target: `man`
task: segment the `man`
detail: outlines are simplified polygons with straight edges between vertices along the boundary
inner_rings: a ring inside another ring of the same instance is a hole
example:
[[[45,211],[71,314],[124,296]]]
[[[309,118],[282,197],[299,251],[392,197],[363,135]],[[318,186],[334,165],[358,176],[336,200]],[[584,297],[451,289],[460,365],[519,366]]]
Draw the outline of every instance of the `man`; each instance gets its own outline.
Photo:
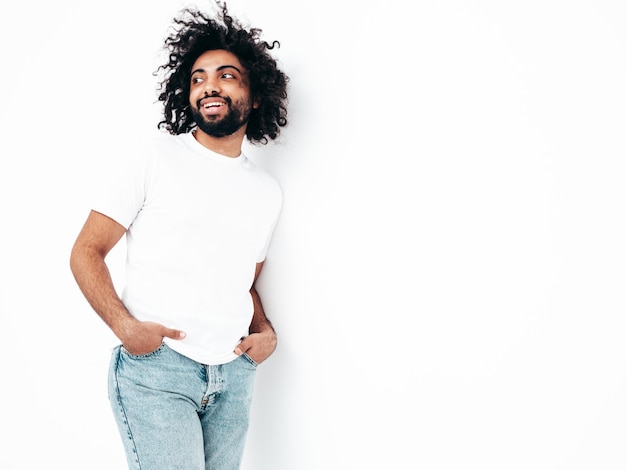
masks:
[[[77,282],[86,299],[122,343],[113,350],[109,376],[109,396],[126,451],[129,468],[145,470],[238,470],[245,444],[255,367],[269,357],[276,347],[276,336],[255,287],[282,204],[282,193],[276,181],[241,154],[243,139],[264,144],[276,138],[286,122],[287,78],[269,54],[276,44],[260,40],[260,29],[246,29],[228,13],[226,6],[218,2],[219,11],[214,19],[194,9],[183,10],[165,44],[169,61],[158,69],[164,74],[159,99],[164,104],[164,119],[158,126],[168,132],[156,138],[142,155],[133,159],[132,170],[106,185],[111,189],[95,203],[72,249],[70,265]],[[126,283],[121,298],[117,295],[104,258],[125,234],[127,245]]]

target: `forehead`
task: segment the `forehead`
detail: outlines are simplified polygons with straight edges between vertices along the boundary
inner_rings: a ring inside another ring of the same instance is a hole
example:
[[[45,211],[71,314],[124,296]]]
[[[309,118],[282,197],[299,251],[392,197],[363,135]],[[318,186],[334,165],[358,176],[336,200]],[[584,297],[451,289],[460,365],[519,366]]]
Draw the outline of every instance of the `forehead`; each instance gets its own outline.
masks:
[[[192,71],[199,69],[202,69],[206,71],[211,71],[226,66],[234,66],[243,72],[244,68],[235,54],[225,50],[209,50],[200,55],[193,64]]]

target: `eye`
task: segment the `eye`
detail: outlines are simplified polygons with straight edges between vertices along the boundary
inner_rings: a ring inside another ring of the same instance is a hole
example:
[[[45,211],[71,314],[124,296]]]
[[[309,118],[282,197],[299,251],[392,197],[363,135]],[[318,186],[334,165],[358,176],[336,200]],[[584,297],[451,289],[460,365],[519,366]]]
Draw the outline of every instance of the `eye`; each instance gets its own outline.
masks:
[[[229,79],[234,79],[237,77],[233,74],[227,72],[222,75],[222,78]]]
[[[193,84],[197,84],[202,82],[204,80],[201,77],[197,76],[196,77],[192,77],[191,82]]]

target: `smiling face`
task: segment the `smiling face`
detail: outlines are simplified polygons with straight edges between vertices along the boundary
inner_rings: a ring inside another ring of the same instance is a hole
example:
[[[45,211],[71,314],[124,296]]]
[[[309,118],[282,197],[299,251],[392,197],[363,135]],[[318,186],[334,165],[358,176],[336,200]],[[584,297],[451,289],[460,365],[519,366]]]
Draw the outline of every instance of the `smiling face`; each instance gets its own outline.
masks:
[[[247,72],[234,54],[224,50],[209,50],[200,55],[193,65],[190,80],[189,102],[194,120],[201,131],[212,137],[223,137],[231,135],[240,130],[244,133],[251,111],[256,105],[251,98]]]

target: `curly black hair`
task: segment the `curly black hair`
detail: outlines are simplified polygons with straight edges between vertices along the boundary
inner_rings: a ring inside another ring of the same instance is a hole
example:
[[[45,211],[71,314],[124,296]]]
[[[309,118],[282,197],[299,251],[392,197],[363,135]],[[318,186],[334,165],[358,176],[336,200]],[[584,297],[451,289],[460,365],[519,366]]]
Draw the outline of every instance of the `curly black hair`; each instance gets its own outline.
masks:
[[[163,129],[174,135],[186,133],[196,126],[189,104],[190,80],[191,69],[197,58],[208,50],[226,50],[236,55],[249,74],[251,98],[257,100],[259,107],[251,111],[245,137],[252,143],[268,144],[268,139],[277,139],[281,127],[287,126],[287,86],[289,79],[278,67],[276,60],[268,52],[281,45],[278,41],[268,42],[261,40],[261,30],[257,28],[247,29],[229,14],[226,4],[216,0],[219,11],[214,19],[194,8],[189,7],[182,10],[174,20],[173,32],[165,39],[164,49],[169,53],[167,63],[158,67],[155,73],[164,72],[158,93],[158,100],[163,102],[164,119],[158,123],[158,128]]]

